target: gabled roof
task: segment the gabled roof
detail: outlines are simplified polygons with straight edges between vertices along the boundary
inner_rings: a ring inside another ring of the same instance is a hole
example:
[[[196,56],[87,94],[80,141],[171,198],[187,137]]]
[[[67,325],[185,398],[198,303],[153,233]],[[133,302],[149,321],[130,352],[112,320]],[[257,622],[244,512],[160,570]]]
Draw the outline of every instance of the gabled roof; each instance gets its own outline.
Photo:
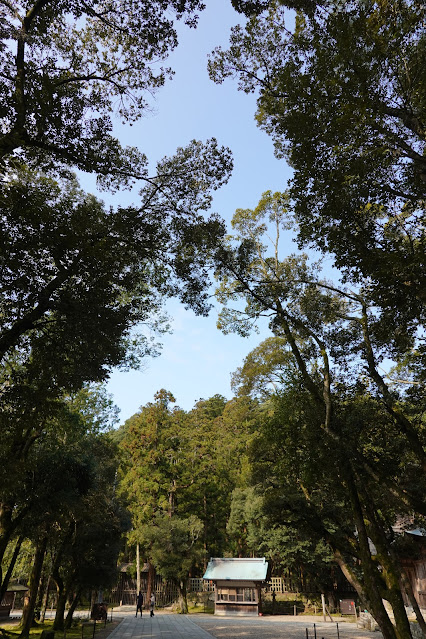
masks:
[[[22,584],[16,583],[17,584],[12,584],[8,586],[6,592],[15,592],[28,591],[29,589],[29,587]]]
[[[202,579],[211,580],[232,580],[255,581],[265,581],[267,573],[268,565],[264,557],[262,558],[251,558],[247,559],[239,558],[211,558],[208,565],[205,573]]]

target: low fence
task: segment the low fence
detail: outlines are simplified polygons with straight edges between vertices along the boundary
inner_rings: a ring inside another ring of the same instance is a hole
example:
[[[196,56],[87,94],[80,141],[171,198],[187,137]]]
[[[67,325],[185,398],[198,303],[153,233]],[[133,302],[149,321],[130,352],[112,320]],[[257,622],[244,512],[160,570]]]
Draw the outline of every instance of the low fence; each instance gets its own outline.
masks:
[[[275,595],[286,595],[286,601],[277,602],[276,608],[280,610],[280,614],[302,614],[305,610],[305,606],[297,589],[289,590],[289,584],[284,577],[272,577],[263,590],[268,595],[265,600],[268,600]],[[136,580],[127,576],[124,582],[110,593],[108,600],[111,605],[134,605],[136,600],[137,592]],[[179,599],[179,591],[174,584],[162,579],[159,575],[155,575],[155,584],[153,590],[155,594],[157,607],[163,607],[171,605]],[[201,579],[203,578],[189,578],[187,584],[187,590],[188,594],[195,593],[213,593],[215,589],[212,581]],[[141,590],[145,597],[147,592],[147,582],[146,578],[141,578]],[[310,612],[316,612],[312,606]],[[312,595],[319,594],[312,591]],[[267,606],[270,602],[266,601]],[[317,612],[320,613],[320,607]]]
[[[174,584],[161,579],[162,578],[156,575],[155,582],[154,591],[156,599],[156,607],[162,607],[170,605],[176,601],[179,596],[179,592]],[[133,580],[129,580],[127,587],[119,587],[113,590],[108,597],[108,601],[114,605],[133,605],[136,600],[137,593],[136,580],[133,585]],[[187,593],[204,592],[214,592],[214,584],[210,581],[206,581],[201,578],[190,578],[187,584]],[[147,585],[146,580],[142,580],[141,585],[142,594],[146,595],[147,589]]]
[[[280,577],[272,577],[268,583],[267,587],[267,591],[272,591],[278,593],[282,593],[286,592],[286,586],[284,580]]]
[[[188,582],[188,592],[214,592],[214,583],[211,581],[205,580],[201,578],[190,578]]]

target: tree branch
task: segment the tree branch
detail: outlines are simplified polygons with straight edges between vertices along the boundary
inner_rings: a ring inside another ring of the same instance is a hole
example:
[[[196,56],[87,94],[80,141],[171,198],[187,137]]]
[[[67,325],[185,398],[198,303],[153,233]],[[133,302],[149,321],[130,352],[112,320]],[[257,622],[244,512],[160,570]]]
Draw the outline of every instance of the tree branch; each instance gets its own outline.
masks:
[[[368,369],[371,379],[373,380],[380,392],[387,409],[406,436],[411,446],[411,449],[419,461],[424,472],[426,472],[426,455],[421,442],[417,434],[410,421],[407,419],[398,406],[383,378],[378,371],[376,365],[373,348],[370,339],[368,322],[367,307],[364,301],[362,304],[362,316],[361,323],[363,332],[364,344],[364,351]]]

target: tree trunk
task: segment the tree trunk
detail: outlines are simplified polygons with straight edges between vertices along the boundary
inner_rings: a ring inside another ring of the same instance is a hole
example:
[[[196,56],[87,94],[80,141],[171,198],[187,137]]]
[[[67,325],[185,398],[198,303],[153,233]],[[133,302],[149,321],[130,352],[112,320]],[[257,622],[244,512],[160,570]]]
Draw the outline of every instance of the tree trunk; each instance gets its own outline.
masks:
[[[52,576],[56,584],[57,591],[57,595],[56,612],[54,621],[53,626],[53,630],[58,631],[64,631],[64,615],[65,611],[66,599],[65,585],[63,580],[59,572],[59,568],[55,567],[52,573]]]
[[[151,561],[148,561],[148,567],[147,588],[146,601],[147,607],[149,604],[151,595],[154,590],[155,592],[155,568]]]
[[[204,556],[203,563],[204,571],[206,571],[207,567],[207,546],[208,548],[207,539],[208,514],[207,511],[207,500],[206,495],[204,492],[203,499],[203,512],[204,516],[203,535],[203,545],[205,553]]]
[[[398,639],[412,639],[411,630],[402,595],[400,583],[400,576],[397,572],[392,562],[388,556],[381,561],[381,557],[379,555],[379,560],[382,566],[382,573],[387,585],[387,594],[386,599],[390,604],[393,612],[396,631]]]
[[[42,574],[40,579],[37,598],[36,605],[36,609],[39,613],[38,620],[40,619],[40,614],[43,604],[43,600],[45,591],[46,583],[47,575],[46,577],[45,571],[42,571]]]
[[[187,614],[188,612],[187,595],[187,589],[186,580],[180,580],[178,583],[179,595],[179,599],[180,613],[183,614]]]
[[[58,588],[58,594],[57,599],[55,619],[54,618],[53,629],[55,631],[64,631],[64,623],[66,600],[66,594],[63,588],[60,592]]]
[[[51,575],[49,575],[45,591],[43,595],[43,599],[41,608],[40,621],[42,623],[44,623],[48,602],[50,583],[51,579]]]
[[[5,503],[0,503],[0,585],[4,585],[3,584],[2,564],[5,552],[12,535],[11,510]]]
[[[168,513],[170,518],[172,517],[175,511],[176,494],[176,482],[174,479],[170,488],[169,493],[169,511]]]
[[[65,630],[71,627],[72,622],[72,618],[76,608],[80,600],[82,590],[79,588],[75,594],[74,598],[68,611],[65,622],[64,627]]]
[[[138,542],[136,545],[136,579],[137,585],[136,584],[137,597],[138,595],[141,587],[140,566],[140,547]]]
[[[6,573],[0,585],[0,601],[2,600],[6,591],[15,566],[24,537],[21,535],[18,539],[15,546],[14,552],[9,565]]]
[[[25,603],[22,615],[20,639],[28,639],[29,637],[30,628],[34,625],[34,613],[44,558],[47,546],[48,539],[47,536],[41,539],[37,544],[33,567],[31,573],[29,583],[29,594]]]
[[[383,593],[385,586],[377,562],[374,562],[371,555],[370,544],[365,524],[364,515],[359,494],[353,474],[353,469],[346,464],[342,459],[342,473],[348,492],[355,524],[358,534],[358,545],[360,554],[363,576],[363,586],[370,610],[374,618],[378,624],[383,635],[384,639],[397,639],[397,635],[394,627],[388,615],[383,603]]]
[[[385,530],[384,526],[379,514],[373,504],[373,502],[364,485],[360,485],[360,494],[363,499],[363,503],[362,507],[365,513],[365,518],[368,522],[368,532],[377,550],[376,561],[380,564],[383,579],[386,585],[387,590],[384,598],[390,603],[393,613],[397,637],[400,639],[412,639],[411,630],[402,594],[401,583],[401,570],[398,559],[392,549],[388,537],[390,530]]]

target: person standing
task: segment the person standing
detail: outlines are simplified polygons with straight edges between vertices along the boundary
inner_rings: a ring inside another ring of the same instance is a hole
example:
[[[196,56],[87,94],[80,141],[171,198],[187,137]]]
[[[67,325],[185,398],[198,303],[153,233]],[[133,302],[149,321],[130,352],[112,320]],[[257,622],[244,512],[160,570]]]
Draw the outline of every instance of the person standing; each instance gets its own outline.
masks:
[[[139,593],[137,597],[137,603],[136,614],[135,616],[137,617],[139,609],[140,611],[140,615],[142,618],[143,599],[143,595],[141,591],[139,591]]]
[[[155,598],[154,593],[152,593],[150,599],[150,607],[149,605],[150,611],[150,617],[153,617],[154,615]]]

